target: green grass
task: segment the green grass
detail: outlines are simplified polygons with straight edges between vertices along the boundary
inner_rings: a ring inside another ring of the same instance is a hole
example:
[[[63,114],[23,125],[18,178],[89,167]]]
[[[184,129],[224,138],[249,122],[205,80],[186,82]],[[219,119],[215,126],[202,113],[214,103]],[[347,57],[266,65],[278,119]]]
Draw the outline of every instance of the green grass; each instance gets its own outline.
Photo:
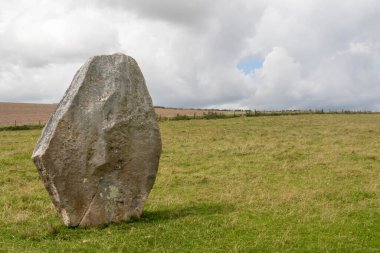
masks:
[[[160,122],[163,142],[163,151],[157,180],[146,204],[142,219],[101,228],[73,229],[66,228],[56,213],[30,159],[31,153],[41,130],[13,131],[0,131],[0,252],[208,252],[380,252],[380,200],[379,196],[380,168],[380,115],[364,115],[310,115],[267,117],[245,117],[211,120],[167,121]]]

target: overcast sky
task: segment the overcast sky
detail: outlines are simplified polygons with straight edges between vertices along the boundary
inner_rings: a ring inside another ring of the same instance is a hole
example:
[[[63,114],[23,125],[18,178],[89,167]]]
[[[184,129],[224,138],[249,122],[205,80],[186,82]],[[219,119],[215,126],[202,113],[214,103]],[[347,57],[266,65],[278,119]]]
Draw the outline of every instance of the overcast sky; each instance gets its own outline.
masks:
[[[270,109],[357,109],[380,110],[380,0],[191,0],[83,0],[52,1],[48,0],[0,0],[0,101],[51,103],[59,102],[78,68],[91,56],[121,52],[134,57],[140,65],[155,105],[178,107],[194,107]]]

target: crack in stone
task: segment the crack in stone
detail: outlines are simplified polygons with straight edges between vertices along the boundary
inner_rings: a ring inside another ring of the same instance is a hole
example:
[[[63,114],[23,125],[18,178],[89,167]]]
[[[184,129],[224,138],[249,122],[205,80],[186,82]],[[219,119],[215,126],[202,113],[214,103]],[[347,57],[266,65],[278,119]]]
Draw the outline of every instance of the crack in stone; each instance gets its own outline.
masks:
[[[98,192],[98,189],[93,195],[91,199],[90,203],[87,208],[79,223],[78,222],[78,226],[81,226],[84,219],[88,214],[90,211],[90,209],[93,203]]]

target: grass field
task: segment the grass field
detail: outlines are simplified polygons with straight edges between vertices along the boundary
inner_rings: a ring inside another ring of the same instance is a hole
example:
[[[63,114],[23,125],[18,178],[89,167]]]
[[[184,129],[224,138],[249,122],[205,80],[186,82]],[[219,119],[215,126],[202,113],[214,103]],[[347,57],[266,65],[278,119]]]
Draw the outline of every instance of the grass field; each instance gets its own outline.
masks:
[[[31,153],[41,130],[13,131],[0,131],[0,252],[257,252],[380,252],[380,115],[316,115],[240,118],[212,120],[168,121],[160,122],[163,144],[163,151],[157,180],[146,204],[142,220],[112,225],[103,228],[79,229],[67,229],[56,213],[30,159]]]

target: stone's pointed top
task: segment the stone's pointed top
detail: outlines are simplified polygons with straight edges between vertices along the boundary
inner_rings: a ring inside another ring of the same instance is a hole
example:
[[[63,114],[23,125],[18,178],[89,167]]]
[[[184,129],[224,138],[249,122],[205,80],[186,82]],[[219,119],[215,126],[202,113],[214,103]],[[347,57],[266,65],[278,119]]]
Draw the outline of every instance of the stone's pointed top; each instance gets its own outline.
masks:
[[[122,58],[126,59],[130,58],[134,59],[132,57],[122,53],[113,53],[115,54],[103,55],[96,55],[91,57],[87,60],[87,64],[89,62],[91,62],[95,60],[103,59],[116,58]]]
[[[136,62],[133,58],[121,53],[110,55],[94,56],[80,68],[53,115],[45,127],[33,153],[33,160],[56,208],[67,226],[94,226],[123,221],[140,216],[146,199],[154,183],[157,171],[161,149],[161,143],[160,134],[151,99],[141,72]]]
[[[116,52],[116,53],[105,55],[107,54],[103,55],[96,55],[92,57],[90,57],[90,59],[94,58],[105,57],[129,57],[133,58],[132,57],[126,54],[120,52]]]
[[[118,52],[111,55],[124,56],[129,56],[125,54],[120,52]]]

